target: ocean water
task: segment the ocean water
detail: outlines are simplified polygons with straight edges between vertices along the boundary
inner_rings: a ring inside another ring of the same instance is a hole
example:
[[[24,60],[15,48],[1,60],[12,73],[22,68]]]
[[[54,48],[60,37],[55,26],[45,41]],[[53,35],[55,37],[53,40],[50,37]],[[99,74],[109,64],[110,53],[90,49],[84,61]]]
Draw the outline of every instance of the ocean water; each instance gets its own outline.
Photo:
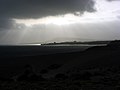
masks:
[[[99,46],[101,45],[96,45],[80,44],[76,44],[72,45],[68,44],[52,45],[48,45],[32,44],[26,44],[22,45],[6,45],[0,46],[0,57],[4,58],[5,57],[7,58],[12,57],[16,57],[27,56],[42,55],[50,54],[61,53],[74,52],[79,51],[83,51],[91,47],[95,46]]]

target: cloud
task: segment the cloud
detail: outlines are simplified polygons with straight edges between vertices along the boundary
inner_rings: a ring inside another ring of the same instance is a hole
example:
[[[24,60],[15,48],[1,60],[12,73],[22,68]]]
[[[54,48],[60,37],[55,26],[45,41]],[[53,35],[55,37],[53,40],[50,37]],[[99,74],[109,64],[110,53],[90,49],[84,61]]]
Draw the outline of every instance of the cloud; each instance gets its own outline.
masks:
[[[0,30],[9,30],[13,29],[11,30],[15,29],[19,30],[27,27],[23,24],[17,24],[14,20],[7,18],[0,18]]]
[[[10,22],[11,24],[14,22],[9,20],[13,18],[24,19],[35,18],[35,19],[48,16],[61,15],[68,13],[74,13],[80,11],[82,13],[86,11],[88,12],[92,12],[95,11],[94,6],[94,1],[92,0],[0,0],[0,19],[2,22],[0,22],[1,27],[6,26],[4,27],[9,26]],[[3,21],[5,23],[2,23]]]
[[[18,18],[37,18],[46,16],[51,15],[56,15],[68,13],[73,12],[79,11],[83,12],[86,11],[90,12],[94,11],[93,5],[94,7],[94,2],[91,0],[1,0],[0,3],[0,13],[2,13],[2,16]]]
[[[15,25],[13,24],[16,23],[12,20],[6,17],[7,18],[0,18],[0,30],[2,30],[7,29],[5,30],[10,29]]]
[[[117,17],[120,19],[120,16]]]
[[[120,1],[120,0],[106,0],[111,2],[112,1]]]

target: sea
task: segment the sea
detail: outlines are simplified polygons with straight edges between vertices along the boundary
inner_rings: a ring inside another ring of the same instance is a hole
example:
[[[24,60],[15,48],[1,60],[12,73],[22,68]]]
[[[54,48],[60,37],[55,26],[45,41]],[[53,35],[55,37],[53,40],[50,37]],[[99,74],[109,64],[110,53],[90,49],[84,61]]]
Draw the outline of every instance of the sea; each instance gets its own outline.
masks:
[[[0,59],[1,57],[3,58],[16,57],[27,56],[42,55],[50,54],[63,53],[74,52],[83,51],[91,47],[98,46],[104,46],[105,44],[96,45],[82,44],[71,44],[73,45],[69,44],[65,44],[49,45],[33,44],[24,44],[20,45],[0,45]]]

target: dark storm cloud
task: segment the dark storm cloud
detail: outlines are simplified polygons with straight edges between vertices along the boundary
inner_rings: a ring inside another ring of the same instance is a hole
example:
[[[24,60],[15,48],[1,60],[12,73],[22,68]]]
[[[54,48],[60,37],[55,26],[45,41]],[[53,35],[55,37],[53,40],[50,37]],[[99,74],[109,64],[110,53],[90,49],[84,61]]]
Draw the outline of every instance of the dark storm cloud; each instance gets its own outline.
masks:
[[[91,0],[1,0],[0,3],[0,12],[3,17],[6,16],[6,17],[15,18],[37,18],[50,15],[56,15],[63,14],[71,12],[79,11],[83,12],[86,11],[90,12],[94,11],[93,5],[94,7],[94,2]]]
[[[7,18],[3,17],[5,18],[0,18],[0,30],[9,29],[13,27],[15,22],[12,20],[6,17]]]
[[[7,18],[0,18],[0,30],[6,30],[13,29],[17,29],[17,30],[26,28],[27,27],[23,24],[19,24],[15,23],[15,21],[11,19]]]
[[[77,11],[80,11],[82,13],[85,11],[91,12],[95,11],[94,8],[94,2],[91,0],[0,0],[0,27],[9,26],[12,21],[10,21],[10,19],[15,18],[24,19],[35,18],[39,18],[49,16],[60,15],[68,13],[73,13]]]

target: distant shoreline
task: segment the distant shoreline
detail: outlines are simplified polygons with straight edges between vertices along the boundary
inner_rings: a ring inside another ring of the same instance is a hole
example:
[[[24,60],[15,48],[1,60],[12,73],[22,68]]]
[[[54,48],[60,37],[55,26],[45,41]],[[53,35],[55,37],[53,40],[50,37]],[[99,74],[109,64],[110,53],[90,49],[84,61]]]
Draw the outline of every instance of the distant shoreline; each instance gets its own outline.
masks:
[[[83,42],[79,41],[65,42],[54,42],[48,43],[50,42],[46,43],[30,43],[16,44],[11,44],[9,45],[5,44],[1,44],[0,46],[103,46],[108,44],[112,41],[108,40],[110,41],[87,41]]]
[[[4,47],[5,46],[9,47],[10,46],[10,47],[15,46],[42,46],[42,47],[46,46],[50,47],[48,46],[55,47],[53,46],[58,46],[62,47],[63,45],[63,47],[68,46],[104,46],[108,44],[50,44],[52,45],[47,44],[43,45],[39,44],[21,44],[23,45],[0,45],[0,47],[3,46]]]

